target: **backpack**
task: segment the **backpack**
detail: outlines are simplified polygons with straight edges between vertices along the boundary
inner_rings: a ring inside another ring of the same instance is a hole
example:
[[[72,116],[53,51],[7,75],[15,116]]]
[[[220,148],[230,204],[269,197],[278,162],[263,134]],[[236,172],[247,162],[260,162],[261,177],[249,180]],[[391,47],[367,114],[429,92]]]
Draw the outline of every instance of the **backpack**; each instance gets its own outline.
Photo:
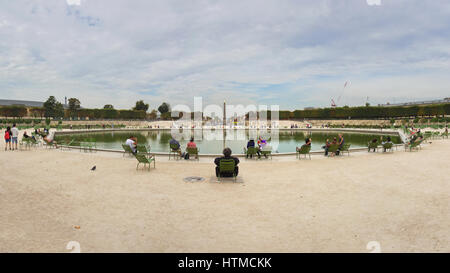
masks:
[[[184,156],[184,159],[187,160],[189,159],[189,153],[186,152]]]
[[[6,131],[5,134],[5,140],[9,140],[10,139],[10,135],[9,131]]]

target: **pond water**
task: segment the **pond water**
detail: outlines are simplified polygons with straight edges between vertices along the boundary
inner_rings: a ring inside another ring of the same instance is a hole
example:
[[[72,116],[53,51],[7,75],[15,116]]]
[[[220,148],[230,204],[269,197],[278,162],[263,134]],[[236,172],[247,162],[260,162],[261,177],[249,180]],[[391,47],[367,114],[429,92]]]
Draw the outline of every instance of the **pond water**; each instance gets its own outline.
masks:
[[[256,130],[225,130],[225,142],[223,130],[176,130],[175,138],[179,141],[183,150],[190,138],[194,136],[197,145],[201,154],[221,154],[224,145],[231,148],[233,152],[238,154],[243,153],[243,149],[250,138],[256,140],[261,135],[271,146],[274,153],[289,153],[295,152],[295,148],[304,144],[306,137],[312,137],[312,151],[321,151],[326,139],[332,139],[338,136],[338,132],[309,132],[289,130],[280,130],[276,136],[276,131],[270,132],[259,132]],[[89,139],[95,139],[97,148],[103,149],[122,150],[121,146],[130,135],[137,137],[139,144],[143,144],[150,147],[152,152],[169,152],[169,143],[172,137],[172,132],[169,130],[159,130],[157,131],[131,131],[109,132],[81,133],[76,133],[68,135],[56,135],[56,140],[69,141],[73,139],[77,142]],[[367,147],[367,142],[375,138],[380,138],[381,134],[367,134],[342,132],[345,142],[351,144],[351,148],[363,147]],[[393,143],[401,143],[400,136],[390,136]]]

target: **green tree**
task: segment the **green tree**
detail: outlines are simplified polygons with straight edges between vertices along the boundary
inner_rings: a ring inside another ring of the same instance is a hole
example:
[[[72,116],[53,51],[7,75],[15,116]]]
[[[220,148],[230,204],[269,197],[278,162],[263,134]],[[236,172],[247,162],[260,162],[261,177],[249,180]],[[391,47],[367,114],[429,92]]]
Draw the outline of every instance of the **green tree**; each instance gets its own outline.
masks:
[[[22,106],[11,106],[11,116],[14,117],[23,117],[27,115],[28,111],[26,107]]]
[[[50,96],[47,100],[48,101],[44,102],[43,106],[45,110],[45,112],[44,116],[48,118],[49,117],[54,117],[55,115],[55,110],[57,101],[56,100],[54,96]]]
[[[32,107],[30,110],[31,115],[36,118],[37,117],[41,118],[42,120],[42,118],[45,114],[45,109],[42,107]]]
[[[64,109],[63,105],[59,102],[56,102],[55,106],[54,113],[53,117],[56,118],[60,118],[64,117]]]
[[[76,98],[69,98],[69,109],[75,111],[73,110],[77,110],[81,108],[81,104],[79,100]]]
[[[103,109],[114,109],[113,105],[109,104],[105,104],[107,105],[104,105]]]
[[[144,111],[146,112],[149,108],[149,104],[145,104],[143,100],[139,100],[138,102],[137,100],[135,107],[134,106],[133,110],[140,111]]]
[[[3,116],[7,118],[10,117],[15,117],[13,118],[19,117],[23,117],[27,115],[27,108],[23,106],[17,106],[13,105],[11,106],[5,106],[0,108],[0,116]]]
[[[156,119],[157,117],[157,112],[154,108],[148,115],[148,118],[151,119]]]
[[[76,98],[69,98],[69,108],[70,116],[72,117],[76,117],[77,115],[78,110],[81,108],[81,104],[79,100]]]
[[[169,112],[170,110],[170,105],[168,103],[164,102],[158,107],[158,110],[161,114],[162,115]]]

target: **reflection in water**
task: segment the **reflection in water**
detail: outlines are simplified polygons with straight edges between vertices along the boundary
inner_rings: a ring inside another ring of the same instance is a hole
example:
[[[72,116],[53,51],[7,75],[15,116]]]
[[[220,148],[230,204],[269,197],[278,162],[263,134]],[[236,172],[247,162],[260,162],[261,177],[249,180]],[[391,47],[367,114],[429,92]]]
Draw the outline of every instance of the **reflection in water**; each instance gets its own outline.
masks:
[[[257,140],[260,135],[272,146],[274,152],[286,153],[287,152],[295,152],[295,148],[302,145],[307,137],[312,137],[312,151],[319,151],[327,139],[331,140],[339,134],[335,132],[304,132],[289,130],[276,131],[272,132],[267,132],[255,130],[224,130],[193,130],[176,130],[174,136],[184,148],[191,137],[194,136],[201,153],[206,154],[219,154],[222,152],[224,145],[231,148],[234,153],[242,153],[243,149],[250,138]],[[155,131],[104,132],[56,136],[57,140],[69,140],[73,139],[80,141],[91,138],[96,139],[98,148],[121,150],[121,144],[131,135],[136,136],[139,144],[143,144],[151,147],[151,151],[156,152],[168,152],[169,148],[169,142],[172,137],[171,131],[167,130]],[[345,142],[351,144],[351,147],[366,147],[367,142],[375,138],[380,138],[380,135],[375,135],[355,133],[343,133]],[[401,143],[399,136],[391,136],[393,143]]]

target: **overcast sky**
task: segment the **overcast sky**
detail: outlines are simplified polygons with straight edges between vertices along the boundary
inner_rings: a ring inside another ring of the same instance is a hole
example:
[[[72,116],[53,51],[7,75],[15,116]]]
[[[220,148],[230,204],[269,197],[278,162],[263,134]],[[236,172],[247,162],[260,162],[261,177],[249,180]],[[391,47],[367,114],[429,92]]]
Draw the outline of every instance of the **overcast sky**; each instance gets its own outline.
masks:
[[[205,104],[221,104],[225,98],[230,104],[279,104],[281,109],[298,109],[309,106],[322,107],[330,105],[330,99],[334,98],[340,105],[363,105],[368,97],[370,104],[450,97],[450,0],[381,0],[381,5],[376,5],[378,0],[329,0],[301,1],[237,0],[169,1],[131,0],[0,0],[0,99],[23,99],[43,101],[51,95],[63,102],[65,96],[79,98],[83,107],[101,107],[105,104],[112,104],[117,108],[131,108],[137,99],[142,99],[155,109],[163,100],[172,104],[193,104],[193,96],[202,96]]]

